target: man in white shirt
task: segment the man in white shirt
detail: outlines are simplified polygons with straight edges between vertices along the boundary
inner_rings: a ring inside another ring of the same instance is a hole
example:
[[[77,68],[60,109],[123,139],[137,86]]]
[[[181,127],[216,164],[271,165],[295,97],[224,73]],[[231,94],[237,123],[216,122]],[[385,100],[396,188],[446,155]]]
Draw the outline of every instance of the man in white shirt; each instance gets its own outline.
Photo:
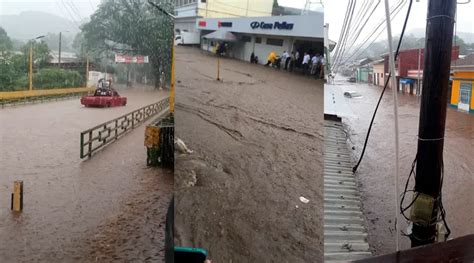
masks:
[[[306,74],[308,72],[309,66],[310,56],[309,54],[305,52],[304,55],[302,65],[303,69],[303,73]]]
[[[282,55],[281,57],[283,62],[285,63],[285,65],[284,69],[287,70],[288,64],[290,60],[290,56],[288,52],[285,50]]]
[[[315,75],[318,67],[318,63],[320,62],[320,58],[319,54],[314,55],[311,59],[311,71],[310,73],[311,75]]]

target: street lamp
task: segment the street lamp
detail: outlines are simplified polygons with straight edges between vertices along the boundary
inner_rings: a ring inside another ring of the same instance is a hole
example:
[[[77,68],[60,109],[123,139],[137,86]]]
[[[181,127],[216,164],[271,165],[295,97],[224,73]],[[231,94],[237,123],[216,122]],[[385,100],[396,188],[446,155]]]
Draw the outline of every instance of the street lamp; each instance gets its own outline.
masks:
[[[31,93],[32,89],[33,69],[33,52],[32,48],[33,46],[33,42],[38,39],[44,38],[46,36],[42,35],[35,38],[29,40],[30,44],[29,53],[29,90]]]
[[[173,34],[171,46],[172,46],[171,71],[170,92],[170,112],[172,116],[174,113],[174,96],[175,76],[175,65],[174,50],[174,31],[173,29]],[[150,1],[147,2],[166,15],[170,17],[171,19],[175,20],[176,16],[175,16],[156,4]]]
[[[62,40],[61,42],[62,38],[62,32],[70,32],[68,31],[63,31],[61,32],[60,30],[59,35],[59,45],[58,60],[58,67],[61,68],[61,46]]]

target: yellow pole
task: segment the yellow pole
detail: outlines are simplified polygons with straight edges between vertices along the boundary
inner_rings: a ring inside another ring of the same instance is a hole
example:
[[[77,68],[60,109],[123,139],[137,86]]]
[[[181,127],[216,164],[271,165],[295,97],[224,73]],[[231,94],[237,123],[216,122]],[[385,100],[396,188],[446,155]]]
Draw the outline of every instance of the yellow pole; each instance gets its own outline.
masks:
[[[33,72],[32,68],[33,62],[32,63],[33,58],[32,53],[33,52],[32,49],[32,45],[30,42],[29,57],[29,91],[32,91],[32,86]]]
[[[11,210],[18,212],[22,211],[23,207],[23,181],[14,181],[14,186],[12,196],[11,206]]]
[[[86,57],[86,70],[85,83],[85,87],[89,87],[87,86],[88,82],[89,68],[89,59],[87,55]]]
[[[220,61],[219,56],[218,54],[217,61],[217,79],[219,82],[220,78]]]
[[[174,97],[175,75],[175,52],[174,43],[172,46],[172,53],[171,70],[171,74],[170,93],[170,113],[173,114],[174,112]]]

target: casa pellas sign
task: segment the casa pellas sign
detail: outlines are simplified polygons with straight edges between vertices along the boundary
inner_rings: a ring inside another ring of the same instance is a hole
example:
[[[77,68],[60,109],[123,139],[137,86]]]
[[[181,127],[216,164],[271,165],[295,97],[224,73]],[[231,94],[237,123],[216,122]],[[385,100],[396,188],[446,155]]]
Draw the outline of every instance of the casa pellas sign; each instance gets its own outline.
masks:
[[[268,23],[255,21],[250,23],[250,27],[253,29],[259,29],[257,28],[264,29],[269,29],[288,30],[292,30],[294,25],[293,23],[281,22]]]

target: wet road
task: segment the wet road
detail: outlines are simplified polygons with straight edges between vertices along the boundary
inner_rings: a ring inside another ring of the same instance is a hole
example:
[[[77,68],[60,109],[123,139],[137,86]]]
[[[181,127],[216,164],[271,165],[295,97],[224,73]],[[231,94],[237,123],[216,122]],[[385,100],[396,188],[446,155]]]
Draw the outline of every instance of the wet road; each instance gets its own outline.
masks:
[[[128,106],[103,109],[82,107],[77,99],[33,105],[10,107],[0,110],[0,196],[0,262],[63,261],[76,261],[80,262],[113,259],[142,260],[146,258],[160,260],[163,255],[162,251],[164,216],[173,186],[172,173],[146,167],[146,153],[143,143],[144,126],[139,127],[88,160],[82,162],[79,158],[79,135],[81,131],[146,105],[153,103],[166,96],[166,92],[154,92],[143,87],[138,89],[123,91],[121,95],[128,96]],[[24,180],[24,210],[19,216],[10,212],[10,195],[14,180]]]
[[[179,47],[177,51],[176,124],[176,135],[181,138],[194,153],[177,157],[175,167],[175,215],[176,241],[178,245],[203,247],[209,251],[211,259],[216,262],[317,262],[322,260],[323,227],[322,222],[323,193],[322,160],[323,138],[323,82],[303,76],[230,59],[221,59],[221,82],[216,81],[216,58],[194,49]],[[300,202],[300,195],[310,200],[307,204]]]
[[[395,251],[394,219],[394,201],[395,196],[394,179],[394,128],[393,115],[392,90],[387,90],[374,123],[365,156],[361,164],[357,175],[360,179],[363,198],[364,213],[368,223],[369,243],[377,255]],[[446,135],[444,147],[444,173],[443,201],[447,214],[447,221],[452,231],[451,238],[474,233],[474,181],[474,115],[460,112],[448,107],[446,125]],[[341,81],[336,81],[336,87],[343,91],[355,90],[362,94],[364,98],[358,99],[343,98],[349,107],[342,113],[344,122],[350,131],[350,138],[355,148],[354,157],[359,157],[374,108],[382,88],[363,84],[354,84]],[[400,191],[402,191],[416,153],[419,115],[419,98],[412,95],[399,93],[400,160]],[[410,247],[410,243],[408,237],[400,237],[402,250]],[[406,225],[404,221],[400,225],[402,231],[406,231]]]

